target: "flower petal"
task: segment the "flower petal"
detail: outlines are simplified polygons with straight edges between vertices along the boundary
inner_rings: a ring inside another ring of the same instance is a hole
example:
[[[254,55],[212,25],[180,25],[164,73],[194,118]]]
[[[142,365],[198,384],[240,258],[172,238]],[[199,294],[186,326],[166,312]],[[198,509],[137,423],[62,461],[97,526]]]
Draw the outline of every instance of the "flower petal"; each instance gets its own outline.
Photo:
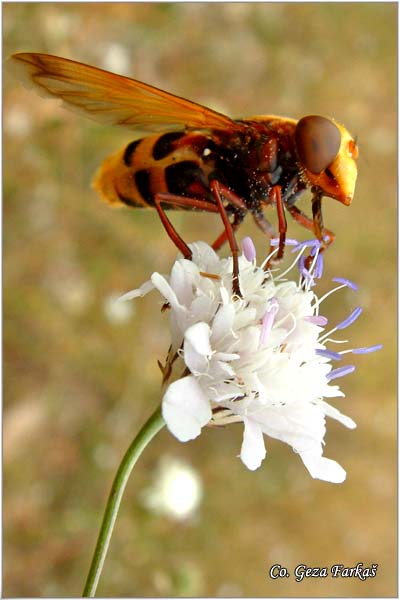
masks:
[[[167,281],[162,275],[157,272],[154,272],[151,277],[151,281],[153,284],[169,303],[174,310],[183,310],[184,308],[179,302],[175,292]]]
[[[214,318],[212,325],[212,339],[214,344],[220,343],[223,339],[232,329],[235,315],[235,310],[233,304],[225,304],[220,307]]]
[[[172,383],[165,392],[162,403],[162,413],[168,428],[173,435],[183,442],[196,438],[201,432],[202,427],[210,421],[212,414],[210,404],[197,381],[193,376],[187,376]]]
[[[212,353],[212,349],[210,343],[210,328],[208,324],[203,322],[201,322],[193,325],[186,330],[185,335],[185,342],[189,342],[190,344],[196,352],[204,356],[210,356]]]
[[[312,452],[301,452],[300,455],[304,464],[313,478],[319,479],[333,483],[342,483],[346,478],[346,472],[336,461],[320,456],[319,456]]]
[[[321,401],[320,404],[324,408],[326,416],[328,416],[338,421],[350,429],[353,429],[357,427],[356,423],[349,417],[343,414],[337,409],[324,401]]]
[[[209,245],[202,241],[198,241],[190,244],[189,246],[193,253],[192,258],[193,262],[200,267],[200,270],[212,272],[219,268],[220,259],[217,254]]]
[[[266,451],[262,432],[260,426],[250,419],[244,419],[244,430],[243,439],[240,456],[242,461],[249,470],[255,470],[260,467],[261,464],[266,455]]]
[[[197,269],[195,265],[191,261],[182,259],[175,263],[172,269],[170,279],[170,286],[175,291],[178,301],[182,304],[187,306],[193,298],[193,286],[189,285],[196,275]]]
[[[202,374],[207,373],[209,361],[213,352],[210,343],[210,328],[206,323],[200,322],[188,328],[185,333],[184,346],[184,359],[187,366],[193,374]]]
[[[325,420],[323,411],[319,405],[316,405],[304,403],[299,405],[288,405],[260,408],[260,410],[256,411],[253,418],[257,420],[264,433],[274,438],[282,441],[292,446],[294,450],[300,453],[312,451],[314,454],[318,451],[322,452],[322,443],[325,433]]]
[[[117,299],[117,302],[122,302],[139,297],[142,297],[154,289],[154,285],[152,281],[147,281],[143,284],[137,289],[135,289],[124,294]]]

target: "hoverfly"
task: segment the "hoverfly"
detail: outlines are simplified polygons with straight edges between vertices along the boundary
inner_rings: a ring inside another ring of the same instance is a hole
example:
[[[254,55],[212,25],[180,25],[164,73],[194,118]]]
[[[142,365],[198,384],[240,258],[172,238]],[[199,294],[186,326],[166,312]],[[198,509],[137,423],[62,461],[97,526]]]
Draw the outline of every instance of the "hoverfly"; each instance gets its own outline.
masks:
[[[33,53],[19,53],[12,57],[39,92],[47,96],[60,98],[73,107],[100,122],[157,133],[133,141],[117,153],[105,160],[92,184],[103,199],[113,205],[155,208],[169,236],[186,258],[191,259],[191,250],[172,225],[165,212],[167,208],[191,209],[220,213],[225,228],[212,247],[217,250],[228,240],[233,258],[233,292],[240,296],[238,261],[238,248],[234,234],[248,211],[259,228],[271,238],[276,235],[273,227],[264,215],[263,207],[274,206],[278,217],[279,243],[276,259],[281,259],[284,253],[287,227],[285,209],[300,224],[312,231],[324,249],[334,240],[334,234],[323,226],[321,203],[322,196],[331,197],[346,205],[352,202],[357,174],[356,160],[358,155],[356,142],[344,127],[332,119],[315,115],[305,116],[299,120],[271,115],[264,115],[235,120],[215,111],[141,82],[74,61],[50,55]],[[309,187],[312,193],[312,219],[296,208],[296,199]]]

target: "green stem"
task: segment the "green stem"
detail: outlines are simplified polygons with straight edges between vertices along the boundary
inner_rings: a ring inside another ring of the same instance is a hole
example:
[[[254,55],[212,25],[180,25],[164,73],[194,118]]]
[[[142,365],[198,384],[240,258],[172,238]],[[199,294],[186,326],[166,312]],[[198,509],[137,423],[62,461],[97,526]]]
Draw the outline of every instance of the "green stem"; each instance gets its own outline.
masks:
[[[147,445],[152,439],[162,428],[165,424],[159,407],[143,426],[136,437],[131,444],[122,460],[114,480],[108,500],[103,518],[92,561],[83,593],[83,597],[94,597],[98,583],[103,567],[120,504],[124,490],[131,472],[137,460]]]

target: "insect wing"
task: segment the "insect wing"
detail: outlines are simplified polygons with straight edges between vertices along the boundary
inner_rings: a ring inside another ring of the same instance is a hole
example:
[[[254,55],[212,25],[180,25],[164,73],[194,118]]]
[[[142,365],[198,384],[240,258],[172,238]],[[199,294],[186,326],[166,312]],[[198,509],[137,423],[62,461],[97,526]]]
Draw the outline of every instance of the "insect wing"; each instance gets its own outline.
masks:
[[[43,96],[60,98],[70,106],[100,122],[113,125],[122,125],[136,130],[157,131],[164,129],[179,129],[187,127],[203,129],[224,129],[235,130],[240,128],[239,124],[222,114],[190,101],[133,79],[118,75],[81,63],[47,54],[27,53],[20,53],[12,56],[13,62],[18,64],[24,80]]]

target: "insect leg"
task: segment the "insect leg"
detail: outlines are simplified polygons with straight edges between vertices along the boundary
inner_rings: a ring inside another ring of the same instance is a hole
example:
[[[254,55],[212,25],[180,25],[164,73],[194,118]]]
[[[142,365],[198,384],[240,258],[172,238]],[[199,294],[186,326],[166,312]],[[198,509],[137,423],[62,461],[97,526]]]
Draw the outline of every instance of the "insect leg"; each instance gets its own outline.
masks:
[[[315,193],[312,199],[312,207],[313,219],[314,233],[317,238],[321,243],[321,249],[324,250],[332,243],[335,237],[333,233],[328,230],[324,229],[323,222],[321,202],[322,194],[316,190],[311,190]]]
[[[226,241],[227,241],[228,237],[226,229],[224,229],[224,230],[211,246],[215,250],[219,250]],[[234,218],[232,223],[231,226],[232,226],[232,230],[235,232],[239,226],[243,221],[245,215],[243,213],[239,212],[234,214]]]
[[[274,228],[270,222],[266,218],[262,211],[258,210],[252,214],[254,220],[257,226],[260,228],[263,233],[267,235],[269,239],[276,238],[276,232]],[[272,260],[269,260],[265,266],[265,270],[270,269]],[[274,248],[271,244],[269,252],[270,254]]]
[[[247,207],[245,202],[236,194],[226,186],[220,182],[218,182],[219,190],[222,195],[226,201],[234,207],[240,210],[239,212],[235,212],[233,221],[231,225],[233,231],[237,231],[236,230],[242,222],[247,212]],[[226,228],[222,233],[212,245],[214,250],[218,250],[227,241],[228,237],[228,232]]]
[[[192,198],[183,197],[165,192],[161,193],[157,193],[154,198],[155,206],[161,221],[169,237],[181,252],[186,259],[191,259],[192,255],[192,252],[189,247],[183,239],[178,233],[168,218],[163,207],[161,205],[162,203],[176,206],[189,207],[205,211],[219,213],[219,210],[213,203]]]
[[[320,251],[323,251],[334,241],[335,237],[334,233],[327,229],[323,226],[321,206],[321,196],[319,195],[314,197],[312,201],[313,219],[311,219],[307,216],[295,206],[288,207],[288,209],[293,218],[300,224],[313,232],[316,237],[321,243]],[[312,257],[311,255],[306,258],[305,267],[308,269],[312,261]]]
[[[264,234],[266,234],[269,238],[273,238],[276,237],[276,232],[274,228],[261,211],[257,211],[252,214],[254,220],[256,224],[261,230]]]
[[[222,220],[224,224],[228,242],[231,250],[233,262],[233,271],[232,290],[238,297],[242,297],[239,282],[238,245],[234,235],[232,224],[230,222],[224,206],[223,204],[222,197],[225,193],[221,190],[226,188],[216,180],[211,180],[210,186],[218,207]]]
[[[320,237],[318,237],[314,221],[307,216],[295,206],[288,206],[287,208],[294,220],[304,227],[313,232],[316,236],[323,244],[322,248],[325,249],[334,241],[335,237],[334,233],[324,227],[322,223],[322,214],[319,207],[319,215],[317,215],[319,222],[319,229]]]
[[[212,184],[215,181],[218,187],[220,193],[228,203],[240,209],[245,212],[247,212],[247,206],[244,200],[222,183],[215,180],[211,183],[211,188],[215,197],[214,189]]]
[[[287,223],[285,214],[284,209],[284,205],[281,194],[281,187],[277,185],[271,188],[270,195],[272,200],[276,203],[278,219],[279,241],[278,254],[277,252],[276,259],[278,260],[282,259],[284,254],[286,236],[287,228]]]
[[[236,232],[236,230],[242,222],[245,216],[247,211],[247,207],[245,202],[236,194],[225,185],[222,183],[218,182],[220,192],[222,192],[223,197],[233,206],[239,209],[239,212],[235,213],[232,224],[232,230]],[[226,227],[221,234],[215,241],[212,246],[215,250],[219,250],[228,239],[228,233]]]
[[[158,203],[163,203],[168,204],[172,206],[180,206],[184,208],[189,208],[198,209],[202,211],[209,212],[219,213],[220,212],[214,203],[209,201],[183,196],[178,195],[167,192],[158,192],[156,195],[156,202],[158,198]]]

